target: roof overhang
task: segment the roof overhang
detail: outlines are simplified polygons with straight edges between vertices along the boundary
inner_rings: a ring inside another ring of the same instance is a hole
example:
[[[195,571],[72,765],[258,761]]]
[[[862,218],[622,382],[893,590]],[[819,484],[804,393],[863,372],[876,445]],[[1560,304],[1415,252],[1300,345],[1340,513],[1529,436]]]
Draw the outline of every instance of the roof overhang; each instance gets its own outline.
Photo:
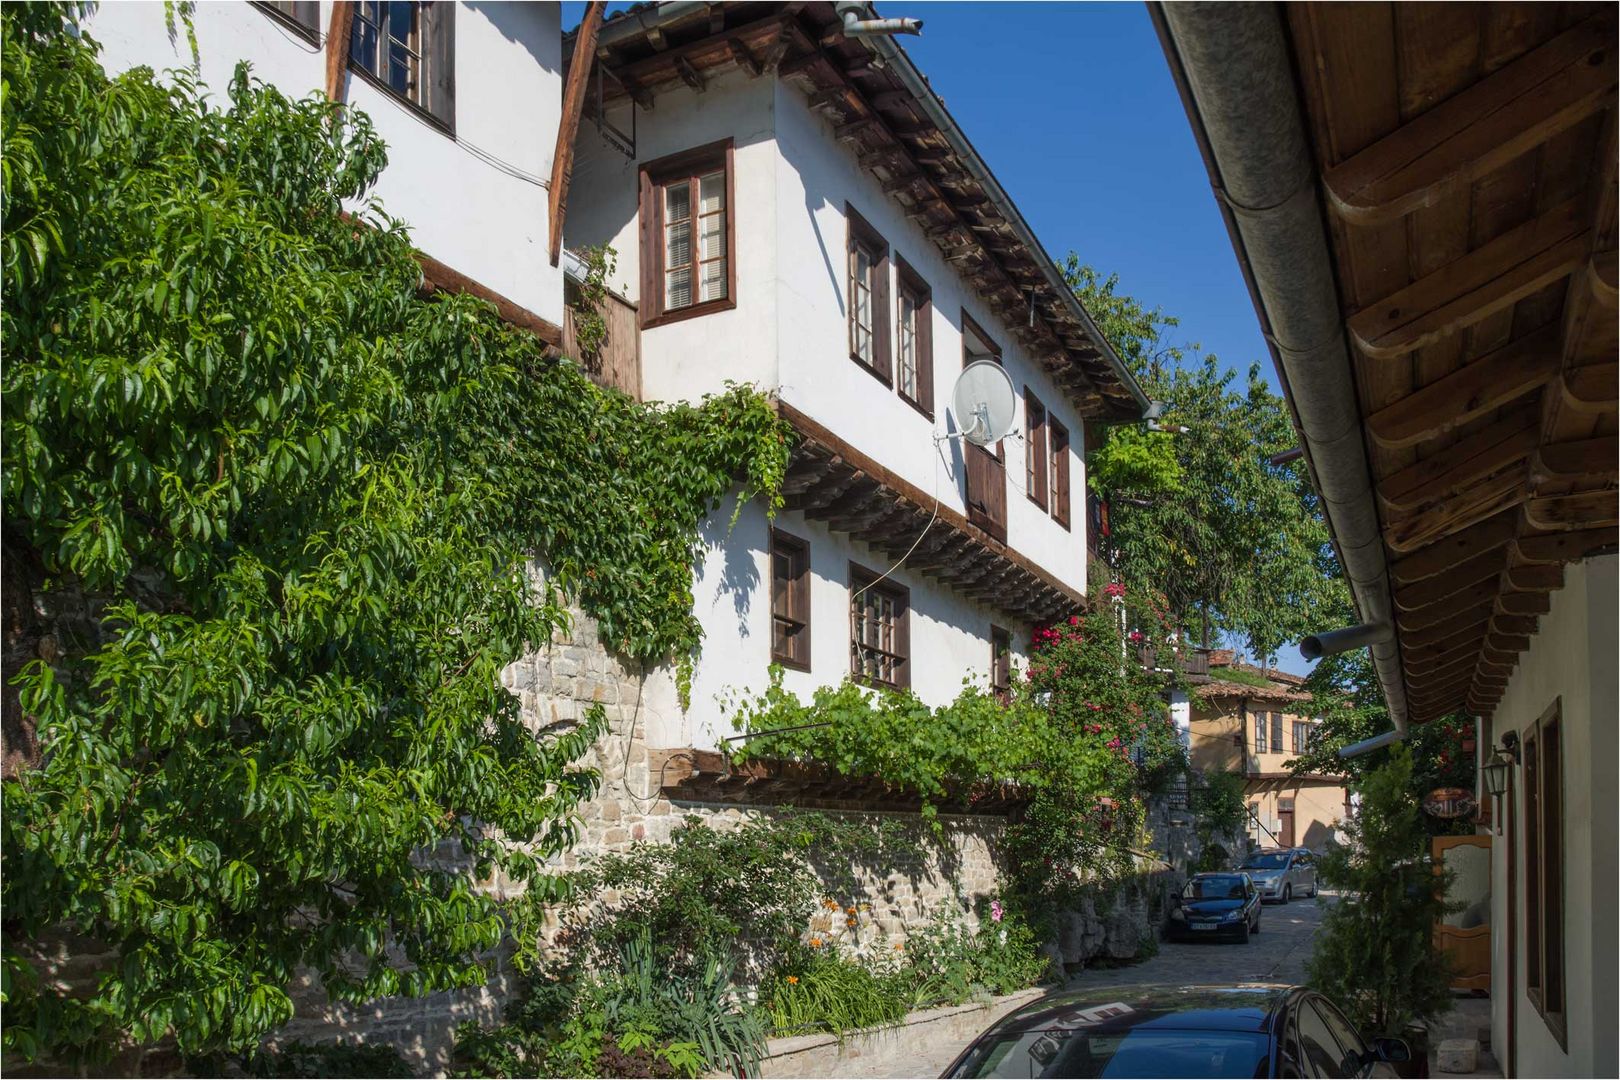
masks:
[[[671,89],[703,91],[715,76],[733,71],[791,79],[809,95],[811,107],[830,121],[838,140],[849,146],[861,168],[875,177],[1042,366],[1087,419],[1113,423],[1141,419],[1149,401],[1129,370],[1105,339],[1009,197],[898,42],[888,37],[846,38],[834,3],[712,3],[677,1],[638,6],[609,18],[600,28],[594,60],[607,77],[601,80],[603,106],[628,98],[642,108],[654,108],[658,93]],[[566,37],[565,62],[572,65],[573,38]]]
[[[1361,616],[1394,625],[1396,636],[1373,653],[1396,726],[1462,711],[1490,715],[1562,577],[1562,567],[1616,543],[1616,52],[1613,6],[1575,3],[1464,5],[1238,5],[1191,3],[1154,6],[1153,11],[1273,354]]]

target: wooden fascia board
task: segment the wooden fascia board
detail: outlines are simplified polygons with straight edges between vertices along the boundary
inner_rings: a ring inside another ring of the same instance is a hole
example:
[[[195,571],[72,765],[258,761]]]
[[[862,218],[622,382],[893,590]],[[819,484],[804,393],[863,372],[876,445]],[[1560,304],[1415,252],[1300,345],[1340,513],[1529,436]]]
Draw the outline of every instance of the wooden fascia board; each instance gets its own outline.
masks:
[[[549,256],[551,266],[558,266],[562,246],[567,197],[571,179],[574,146],[588,88],[589,78],[593,65],[595,46],[605,5],[604,0],[589,0],[577,35],[574,52],[575,61],[569,68],[563,96],[561,117],[556,139],[548,194]]]
[[[418,252],[417,257],[423,273],[424,285],[427,290],[469,294],[492,304],[502,321],[530,332],[546,344],[559,349],[562,341],[561,327],[425,253]]]
[[[325,51],[325,89],[328,100],[334,102],[342,102],[344,97],[354,10],[354,0],[333,0]]]
[[[933,498],[789,403],[779,400],[776,405],[779,414],[802,436],[822,445],[866,477],[875,481],[887,492],[909,501],[926,512],[933,504]],[[982,548],[995,557],[1013,565],[1060,595],[1078,611],[1087,608],[1086,596],[1061,581],[1023,554],[991,536],[951,507],[941,505],[938,509],[938,522]]]

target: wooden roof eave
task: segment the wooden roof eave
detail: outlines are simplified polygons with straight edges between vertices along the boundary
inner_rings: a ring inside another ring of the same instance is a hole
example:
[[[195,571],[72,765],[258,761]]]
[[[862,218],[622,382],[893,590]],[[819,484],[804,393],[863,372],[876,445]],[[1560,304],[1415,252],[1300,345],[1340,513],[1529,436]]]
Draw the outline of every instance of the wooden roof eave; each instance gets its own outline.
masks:
[[[929,577],[981,604],[1029,623],[1047,624],[1087,609],[1085,594],[1054,577],[1027,556],[996,539],[948,505],[936,505],[932,497],[786,402],[777,402],[779,413],[799,435],[784,484],[785,506],[881,551],[892,559],[907,558],[906,570]]]

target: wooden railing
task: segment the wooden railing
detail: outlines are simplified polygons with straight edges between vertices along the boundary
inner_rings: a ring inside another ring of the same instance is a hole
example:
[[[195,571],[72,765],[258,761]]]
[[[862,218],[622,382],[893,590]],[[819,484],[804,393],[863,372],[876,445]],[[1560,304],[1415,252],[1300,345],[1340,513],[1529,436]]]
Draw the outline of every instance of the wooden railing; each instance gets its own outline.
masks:
[[[1209,677],[1209,650],[1197,647],[1173,649],[1173,659],[1185,676],[1191,681],[1207,681]],[[1159,666],[1156,650],[1145,645],[1138,650],[1139,660],[1144,668],[1153,669]]]
[[[593,356],[581,356],[577,335],[577,314],[572,306],[565,307],[562,331],[562,354],[576,360],[597,385],[619,389],[636,400],[641,400],[641,373],[639,339],[639,325],[636,306],[610,292],[604,300],[602,312],[606,322],[606,336]]]

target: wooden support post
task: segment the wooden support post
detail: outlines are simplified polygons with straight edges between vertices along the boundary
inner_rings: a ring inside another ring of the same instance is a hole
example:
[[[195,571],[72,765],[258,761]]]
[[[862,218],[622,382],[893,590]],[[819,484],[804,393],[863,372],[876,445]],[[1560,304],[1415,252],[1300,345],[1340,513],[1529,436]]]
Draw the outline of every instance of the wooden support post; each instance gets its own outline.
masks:
[[[602,0],[592,0],[587,5],[577,36],[564,94],[548,194],[549,254],[551,266],[557,266],[560,258],[574,146],[588,86],[598,32],[605,4]]]
[[[344,96],[350,43],[354,13],[354,0],[334,0],[331,15],[326,45],[326,95],[331,102],[343,102]]]

